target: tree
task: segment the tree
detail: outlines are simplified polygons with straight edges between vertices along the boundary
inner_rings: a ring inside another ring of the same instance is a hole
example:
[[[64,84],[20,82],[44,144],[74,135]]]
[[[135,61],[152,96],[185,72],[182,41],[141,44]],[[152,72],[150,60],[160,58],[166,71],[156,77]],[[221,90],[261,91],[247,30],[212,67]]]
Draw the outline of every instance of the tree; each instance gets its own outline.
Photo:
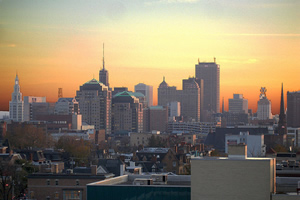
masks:
[[[49,136],[40,128],[35,127],[34,125],[28,124],[23,126],[21,125],[14,127],[11,132],[7,132],[6,139],[8,139],[12,147],[13,148],[22,149],[30,147],[42,148],[47,147],[50,145],[49,141],[52,141],[50,136]]]
[[[1,161],[0,164],[0,199],[6,200],[11,199],[15,197],[21,197],[27,187],[27,176],[29,172],[34,172],[32,171],[25,171],[28,169],[32,167],[33,170],[33,166],[30,167],[31,164],[24,160],[16,160],[15,163],[10,162],[6,161]]]
[[[148,140],[148,146],[151,147],[164,147],[165,145],[162,139],[158,136],[155,137],[153,134]]]
[[[57,149],[63,149],[70,154],[71,157],[75,157],[75,160],[77,163],[86,164],[88,163],[88,158],[91,152],[91,143],[89,142],[74,136],[62,136],[55,145]]]

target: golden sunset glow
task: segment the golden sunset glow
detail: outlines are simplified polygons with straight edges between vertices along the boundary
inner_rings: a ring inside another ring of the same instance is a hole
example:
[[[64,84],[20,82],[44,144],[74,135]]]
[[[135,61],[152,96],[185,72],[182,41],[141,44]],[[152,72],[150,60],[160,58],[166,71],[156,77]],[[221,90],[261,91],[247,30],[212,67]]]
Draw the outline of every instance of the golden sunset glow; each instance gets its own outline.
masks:
[[[98,80],[99,70],[102,66],[102,43],[105,43],[105,61],[111,87],[119,87],[124,86],[133,91],[135,85],[141,82],[153,86],[155,104],[157,100],[157,88],[165,75],[167,84],[176,86],[181,89],[182,79],[195,76],[195,64],[199,61],[212,61],[215,56],[216,61],[220,66],[220,97],[225,99],[225,110],[228,105],[227,100],[232,97],[232,93],[242,93],[249,102],[249,106],[255,113],[260,87],[267,87],[267,96],[272,102],[272,110],[273,114],[279,113],[280,88],[283,81],[285,92],[300,90],[299,82],[300,66],[299,60],[300,54],[300,16],[299,12],[300,2],[292,0],[283,1],[275,0],[247,1],[233,0],[229,1],[215,0],[210,1],[194,0],[126,0],[120,1],[112,0],[108,1],[94,0],[88,1],[66,0],[41,1],[29,0],[0,0],[0,78],[2,83],[0,87],[0,110],[7,110],[13,89],[15,74],[18,73],[23,96],[46,96],[49,102],[56,102],[58,88],[63,88],[63,97],[74,97],[80,85],[95,77]]]

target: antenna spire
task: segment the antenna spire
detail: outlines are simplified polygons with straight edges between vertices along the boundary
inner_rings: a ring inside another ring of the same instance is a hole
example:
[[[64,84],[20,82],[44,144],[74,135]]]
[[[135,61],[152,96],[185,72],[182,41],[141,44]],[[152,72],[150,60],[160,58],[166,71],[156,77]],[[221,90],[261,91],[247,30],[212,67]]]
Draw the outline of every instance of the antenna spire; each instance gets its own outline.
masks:
[[[105,65],[104,54],[104,42],[103,44],[103,71],[105,69]]]

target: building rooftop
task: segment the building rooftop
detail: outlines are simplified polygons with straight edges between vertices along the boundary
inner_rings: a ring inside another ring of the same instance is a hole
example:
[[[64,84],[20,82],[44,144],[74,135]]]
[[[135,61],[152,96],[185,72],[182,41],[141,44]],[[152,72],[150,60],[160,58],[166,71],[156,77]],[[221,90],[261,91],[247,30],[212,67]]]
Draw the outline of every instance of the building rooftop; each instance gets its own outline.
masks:
[[[169,150],[169,148],[145,148],[141,150],[140,149],[139,153],[167,153]]]
[[[87,185],[91,185],[96,186],[98,185],[101,186],[105,185],[114,186],[138,186],[133,184],[136,179],[142,180],[143,179],[150,179],[154,180],[155,179],[154,177],[165,175],[167,176],[165,184],[162,184],[162,182],[156,182],[154,181],[153,184],[149,185],[137,185],[146,187],[150,186],[155,187],[190,187],[191,185],[191,176],[189,175],[172,176],[172,175],[169,176],[165,174],[153,174],[151,175],[126,175],[120,176],[113,178],[100,181],[93,183]]]

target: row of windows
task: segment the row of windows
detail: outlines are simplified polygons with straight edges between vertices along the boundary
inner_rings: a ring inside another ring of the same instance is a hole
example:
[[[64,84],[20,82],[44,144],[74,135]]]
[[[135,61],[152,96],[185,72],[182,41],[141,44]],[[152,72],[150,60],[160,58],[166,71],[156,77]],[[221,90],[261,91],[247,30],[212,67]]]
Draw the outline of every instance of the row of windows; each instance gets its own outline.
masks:
[[[55,181],[55,185],[59,185],[59,181],[57,178]],[[47,179],[46,184],[46,185],[50,185],[50,179]],[[78,187],[79,183],[79,181],[78,178],[75,182],[75,186],[76,184]]]

